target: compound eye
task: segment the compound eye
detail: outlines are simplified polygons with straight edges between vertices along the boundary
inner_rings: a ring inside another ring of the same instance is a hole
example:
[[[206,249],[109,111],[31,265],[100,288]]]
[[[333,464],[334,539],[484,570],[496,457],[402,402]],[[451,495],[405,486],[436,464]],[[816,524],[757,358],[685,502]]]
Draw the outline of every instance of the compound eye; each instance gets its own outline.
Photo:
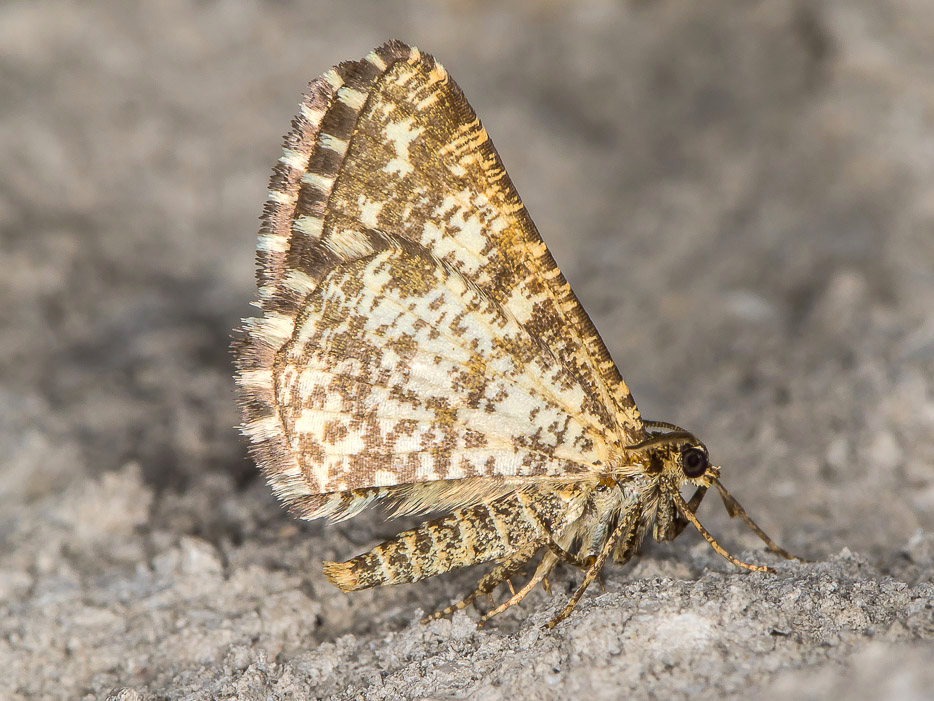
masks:
[[[708,458],[704,451],[698,448],[692,447],[685,449],[682,453],[682,469],[685,475],[689,478],[696,478],[701,476],[706,470],[708,466]]]

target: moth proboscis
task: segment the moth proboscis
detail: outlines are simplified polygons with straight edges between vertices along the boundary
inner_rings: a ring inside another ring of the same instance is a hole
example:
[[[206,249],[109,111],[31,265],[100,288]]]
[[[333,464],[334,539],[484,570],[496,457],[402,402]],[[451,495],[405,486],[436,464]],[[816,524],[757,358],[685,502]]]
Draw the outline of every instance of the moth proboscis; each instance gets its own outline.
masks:
[[[480,617],[480,624],[518,602],[561,562],[584,571],[583,582],[549,626],[567,617],[609,557],[626,563],[650,529],[658,541],[672,540],[691,523],[719,554],[741,568],[769,572],[769,567],[743,562],[726,552],[694,516],[709,487],[718,490],[730,515],[739,517],[776,553],[792,559],[757,526],[721,484],[704,445],[688,431],[672,424],[643,420],[608,351],[535,228],[480,121],[453,80],[431,56],[393,40],[358,61],[341,63],[310,84],[271,180],[257,246],[257,276],[261,317],[245,319],[234,346],[244,434],[275,492],[301,518],[347,519],[375,502],[390,503],[396,515],[443,513],[344,563],[325,562],[326,577],[344,591],[417,580],[476,563],[496,563],[471,594],[428,618],[451,614],[506,581],[513,595]],[[509,580],[540,556],[530,580],[516,592]],[[697,489],[687,502],[679,492],[688,483]]]

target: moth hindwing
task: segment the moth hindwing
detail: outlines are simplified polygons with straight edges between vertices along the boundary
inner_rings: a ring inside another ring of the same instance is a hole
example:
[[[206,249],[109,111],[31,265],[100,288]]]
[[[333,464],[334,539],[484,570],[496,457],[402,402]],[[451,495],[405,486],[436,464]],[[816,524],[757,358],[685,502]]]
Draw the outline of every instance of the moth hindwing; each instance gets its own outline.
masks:
[[[343,563],[325,562],[325,575],[344,591],[420,579],[479,562],[496,563],[471,595],[434,615],[448,614],[511,578],[536,557],[537,566],[528,584],[481,618],[481,622],[520,600],[561,561],[584,570],[584,582],[552,625],[567,615],[610,555],[622,563],[631,556],[650,527],[658,540],[672,539],[692,522],[716,549],[738,565],[759,570],[726,554],[693,516],[708,487],[720,489],[728,508],[777,549],[721,486],[703,443],[675,425],[644,421],[605,346],[535,228],[480,121],[449,74],[430,55],[393,40],[358,61],[341,63],[310,84],[272,176],[257,246],[257,277],[261,317],[245,319],[234,347],[244,435],[277,496],[302,518],[341,520],[380,500],[390,504],[397,514],[437,512],[444,514]],[[678,490],[687,482],[697,486],[695,497],[685,503]]]

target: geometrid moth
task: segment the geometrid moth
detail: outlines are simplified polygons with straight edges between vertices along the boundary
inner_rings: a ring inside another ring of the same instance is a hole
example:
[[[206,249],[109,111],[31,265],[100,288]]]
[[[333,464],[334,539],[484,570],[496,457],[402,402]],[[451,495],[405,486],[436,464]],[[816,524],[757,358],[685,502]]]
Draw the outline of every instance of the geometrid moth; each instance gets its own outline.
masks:
[[[431,56],[393,40],[356,62],[342,63],[311,83],[272,177],[257,247],[260,318],[245,319],[235,349],[243,432],[275,492],[301,518],[346,519],[378,500],[390,504],[396,515],[438,512],[444,514],[343,563],[325,562],[326,577],[344,591],[416,580],[480,562],[496,563],[469,597],[433,615],[449,614],[518,574],[533,558],[540,558],[528,583],[482,617],[481,622],[523,599],[561,561],[585,571],[582,584],[550,626],[566,617],[609,557],[625,563],[649,531],[659,541],[673,540],[690,522],[721,555],[742,568],[769,572],[767,567],[742,562],[723,550],[694,515],[708,488],[718,490],[731,516],[739,516],[775,553],[792,558],[766,535],[725,490],[703,444],[689,432],[668,423],[644,421],[604,344],[537,232],[480,121],[453,80]],[[689,483],[697,489],[687,502],[678,490]]]

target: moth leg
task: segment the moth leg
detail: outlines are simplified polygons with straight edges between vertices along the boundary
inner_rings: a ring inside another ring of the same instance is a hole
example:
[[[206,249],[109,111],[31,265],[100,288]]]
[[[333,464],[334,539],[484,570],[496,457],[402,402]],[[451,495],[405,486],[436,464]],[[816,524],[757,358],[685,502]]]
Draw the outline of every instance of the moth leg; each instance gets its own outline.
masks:
[[[560,518],[560,510],[564,505],[559,501],[552,499],[532,499],[528,493],[518,493],[517,498],[523,509],[525,519],[537,526],[537,536],[559,560],[579,569],[585,570],[589,567],[591,558],[581,558],[562,547],[553,536],[554,522]],[[543,496],[539,492],[539,497]]]
[[[633,538],[619,541],[613,553],[614,562],[622,565],[627,563],[636,553],[639,543],[638,538]]]
[[[690,521],[679,513],[674,520],[670,534],[666,534],[665,540],[670,541],[679,536],[690,522]],[[687,503],[687,507],[693,515],[695,514],[706,493],[708,488],[705,486],[700,486],[695,492]]]
[[[562,561],[570,565],[586,572],[593,564],[595,560],[594,556],[582,557],[577,556],[564,549],[552,539],[549,539],[548,546],[551,551]],[[605,591],[605,586],[601,575],[598,574],[597,579],[602,591]],[[546,590],[548,589],[547,580],[543,580]]]
[[[552,628],[566,618],[571,613],[590,584],[599,574],[611,552],[615,549],[618,541],[623,537],[627,542],[627,549],[630,541],[634,542],[638,531],[636,527],[637,518],[641,518],[641,504],[637,504],[627,514],[625,518],[620,522],[595,559],[585,576],[584,580],[569,600],[564,609],[560,612],[547,624],[547,628]]]
[[[758,571],[774,573],[775,569],[762,565],[757,565],[745,562],[737,558],[728,552],[722,547],[699,521],[695,515],[688,509],[688,505],[680,494],[677,489],[669,489],[669,495],[683,515],[688,519],[716,552],[736,566],[754,571]]]
[[[802,562],[807,562],[809,561],[792,554],[779,546],[751,519],[743,508],[716,478],[713,482],[720,495],[726,510],[731,518],[740,517],[746,524],[767,546],[772,551],[789,560],[793,559]]]
[[[588,570],[593,561],[593,557],[583,558],[579,557],[562,548],[550,535],[547,544],[548,548],[552,552],[562,561],[572,566],[582,570]]]
[[[542,544],[537,542],[532,542],[521,548],[505,560],[499,563],[494,569],[481,579],[476,589],[458,603],[448,606],[425,617],[423,623],[450,615],[466,607],[479,597],[485,594],[490,595],[492,604],[492,592],[500,583],[519,572],[535,554]]]
[[[478,627],[483,626],[489,619],[521,601],[539,582],[543,581],[560,559],[551,550],[547,550],[539,565],[529,582],[518,591],[509,599],[485,614],[481,617],[478,623]]]

